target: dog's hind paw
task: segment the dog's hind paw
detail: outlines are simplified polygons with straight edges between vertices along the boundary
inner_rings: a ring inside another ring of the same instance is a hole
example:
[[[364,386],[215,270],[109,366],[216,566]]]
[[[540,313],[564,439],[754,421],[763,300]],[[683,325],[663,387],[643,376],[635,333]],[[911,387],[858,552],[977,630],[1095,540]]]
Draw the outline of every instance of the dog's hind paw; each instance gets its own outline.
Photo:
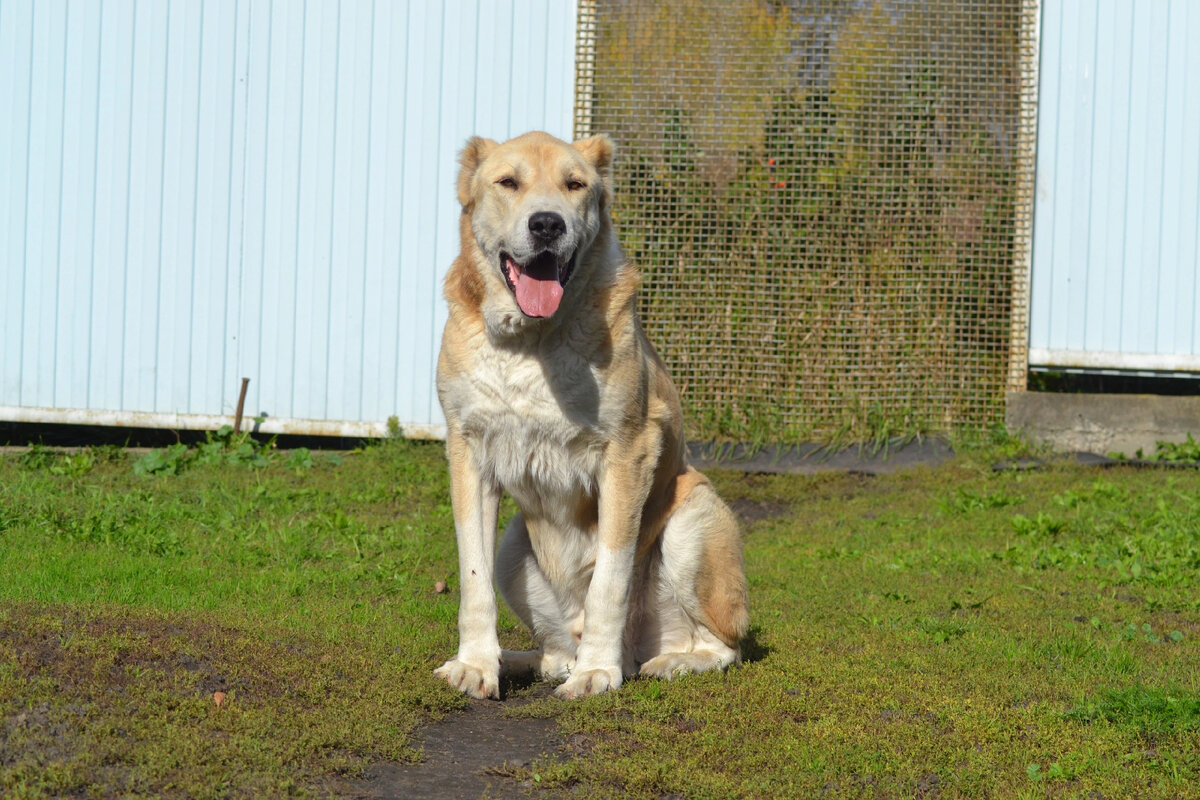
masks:
[[[733,662],[736,653],[724,654],[711,651],[699,650],[685,653],[664,653],[649,660],[640,667],[640,675],[670,679],[687,674],[723,669]]]
[[[434,671],[434,675],[448,682],[450,686],[478,699],[494,698],[499,700],[499,661],[489,665],[473,664],[455,658],[450,660]]]
[[[599,669],[586,670],[572,674],[570,678],[554,691],[557,696],[564,699],[573,699],[598,694],[619,688],[622,682],[622,676],[619,668]]]

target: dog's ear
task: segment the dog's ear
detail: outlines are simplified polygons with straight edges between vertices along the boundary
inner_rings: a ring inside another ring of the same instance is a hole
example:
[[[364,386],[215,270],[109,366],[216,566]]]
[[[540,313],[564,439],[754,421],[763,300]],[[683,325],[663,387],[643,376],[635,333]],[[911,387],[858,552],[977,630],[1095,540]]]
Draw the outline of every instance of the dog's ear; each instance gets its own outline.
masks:
[[[581,153],[597,170],[603,177],[607,178],[614,152],[614,143],[607,135],[602,134],[574,142],[573,147]]]
[[[459,159],[461,166],[457,181],[457,195],[460,203],[465,210],[469,210],[472,203],[471,182],[479,166],[499,144],[493,140],[481,137],[475,136],[469,139],[460,154]]]
[[[601,201],[603,206],[607,206],[612,199],[612,183],[610,173],[610,168],[614,153],[614,143],[607,135],[602,134],[574,142],[573,147],[579,152],[590,162],[600,175],[604,186],[604,190]]]

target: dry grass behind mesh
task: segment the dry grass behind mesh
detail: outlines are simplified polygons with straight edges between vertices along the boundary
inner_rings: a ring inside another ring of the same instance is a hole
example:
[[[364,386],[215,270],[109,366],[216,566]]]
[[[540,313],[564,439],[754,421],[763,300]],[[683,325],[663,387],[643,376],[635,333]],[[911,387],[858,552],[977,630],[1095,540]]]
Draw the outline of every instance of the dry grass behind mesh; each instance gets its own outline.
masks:
[[[616,220],[628,253],[644,272],[643,317],[683,393],[693,436],[785,441],[809,438],[878,438],[889,433],[988,427],[1002,419],[1008,367],[1016,217],[1028,213],[1028,199],[1018,197],[1018,176],[1033,166],[1018,159],[1020,2],[991,3],[861,4],[822,2],[792,6],[752,0],[726,4],[663,2],[598,2],[594,14],[595,52],[585,133],[605,131],[618,140]]]

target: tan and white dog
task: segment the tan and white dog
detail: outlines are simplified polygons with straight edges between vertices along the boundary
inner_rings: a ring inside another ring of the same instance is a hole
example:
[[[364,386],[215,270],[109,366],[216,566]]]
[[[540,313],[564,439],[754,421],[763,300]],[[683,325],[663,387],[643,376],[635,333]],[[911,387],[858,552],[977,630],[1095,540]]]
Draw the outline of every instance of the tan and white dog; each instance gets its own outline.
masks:
[[[637,270],[624,258],[610,218],[612,142],[604,135],[570,144],[536,131],[504,143],[472,137],[460,155],[461,251],[445,281],[449,313],[438,364],[437,389],[447,422],[447,443],[460,569],[459,650],[435,674],[474,697],[499,697],[499,671],[536,670],[546,677],[565,680],[556,693],[569,698],[605,692],[635,673],[665,677],[724,668],[736,661],[748,623],[747,597],[738,524],[705,477],[686,464],[679,398],[663,364],[643,332],[636,312]],[[530,652],[502,651],[498,642],[494,581],[541,648]],[[521,512],[509,524],[496,554],[498,504],[502,490],[512,495]]]

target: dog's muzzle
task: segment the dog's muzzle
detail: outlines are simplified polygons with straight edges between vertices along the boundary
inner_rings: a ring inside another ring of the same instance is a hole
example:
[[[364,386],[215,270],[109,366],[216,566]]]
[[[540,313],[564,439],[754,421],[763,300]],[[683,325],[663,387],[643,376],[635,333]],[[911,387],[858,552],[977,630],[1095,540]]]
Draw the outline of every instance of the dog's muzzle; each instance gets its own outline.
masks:
[[[560,260],[558,256],[549,250],[544,250],[522,265],[506,252],[499,253],[500,269],[509,288],[513,292],[519,308],[527,317],[544,318],[552,316],[558,308],[575,265],[575,252],[567,260]]]

